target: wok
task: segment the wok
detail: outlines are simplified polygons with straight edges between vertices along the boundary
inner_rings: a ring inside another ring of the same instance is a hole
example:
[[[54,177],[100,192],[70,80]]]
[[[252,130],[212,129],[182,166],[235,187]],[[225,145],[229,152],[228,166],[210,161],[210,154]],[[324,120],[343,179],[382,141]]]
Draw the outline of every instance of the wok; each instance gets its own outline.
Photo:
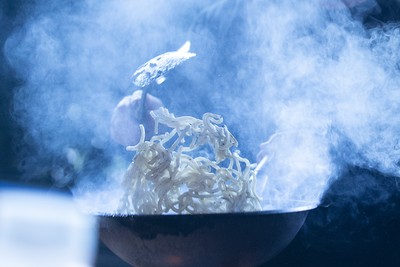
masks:
[[[182,215],[114,215],[104,214],[98,215],[100,224],[100,238],[108,248],[125,261],[136,267],[155,266],[228,266],[233,267],[258,266],[268,261],[286,247],[294,238],[303,224],[309,211],[315,208],[315,205],[280,210],[272,210],[255,212]]]

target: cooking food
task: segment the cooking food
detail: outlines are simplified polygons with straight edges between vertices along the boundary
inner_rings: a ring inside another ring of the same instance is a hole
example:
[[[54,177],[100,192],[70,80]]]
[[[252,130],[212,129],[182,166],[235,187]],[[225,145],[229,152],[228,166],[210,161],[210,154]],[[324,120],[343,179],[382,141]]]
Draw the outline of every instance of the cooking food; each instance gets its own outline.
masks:
[[[123,214],[179,214],[212,213],[253,211],[261,209],[259,197],[255,194],[255,164],[251,164],[248,160],[240,156],[240,152],[234,148],[239,144],[223,123],[222,116],[210,113],[204,114],[201,120],[188,116],[176,117],[165,108],[161,108],[150,112],[156,123],[156,133],[149,141],[145,141],[144,127],[141,125],[141,139],[137,145],[127,147],[128,150],[136,152],[133,160],[125,174],[124,183],[126,190],[119,207],[119,212]],[[171,129],[171,131],[161,134],[157,134],[159,123]]]

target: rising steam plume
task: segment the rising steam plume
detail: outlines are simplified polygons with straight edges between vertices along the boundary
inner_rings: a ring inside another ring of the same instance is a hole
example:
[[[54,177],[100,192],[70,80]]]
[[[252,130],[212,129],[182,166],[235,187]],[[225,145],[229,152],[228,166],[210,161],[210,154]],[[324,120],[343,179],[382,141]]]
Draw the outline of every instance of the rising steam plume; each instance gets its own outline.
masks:
[[[135,68],[158,54],[175,50],[189,38],[197,57],[171,74],[164,86],[154,93],[171,111],[179,115],[200,115],[206,112],[223,114],[226,123],[238,138],[243,154],[255,162],[260,143],[273,138],[261,146],[263,150],[258,156],[268,155],[269,159],[265,171],[268,176],[264,197],[273,206],[279,206],[281,199],[294,199],[302,201],[318,201],[331,181],[337,177],[342,169],[349,165],[373,169],[388,175],[399,176],[400,143],[400,84],[399,67],[400,30],[396,24],[367,30],[342,1],[178,1],[86,1],[60,3],[40,1],[28,8],[30,16],[7,40],[4,50],[8,60],[25,84],[15,91],[13,115],[26,131],[24,141],[30,145],[20,150],[26,176],[51,175],[56,183],[66,183],[72,179],[98,181],[112,173],[114,169],[124,169],[124,152],[110,140],[108,132],[111,111],[121,98],[134,90],[128,79]],[[367,1],[366,9],[377,6],[374,1]],[[68,168],[73,169],[76,177],[71,177]]]

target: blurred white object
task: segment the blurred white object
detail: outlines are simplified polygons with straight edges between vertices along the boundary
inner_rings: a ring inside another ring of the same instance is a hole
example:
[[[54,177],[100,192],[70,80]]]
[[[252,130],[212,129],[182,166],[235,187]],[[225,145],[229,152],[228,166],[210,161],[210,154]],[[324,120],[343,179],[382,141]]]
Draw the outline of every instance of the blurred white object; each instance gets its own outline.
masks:
[[[38,190],[18,189],[0,189],[0,266],[11,267],[52,267],[57,266],[64,267],[88,267],[93,265],[97,248],[97,224],[95,218],[81,213],[76,207],[71,197],[63,194],[46,192]]]
[[[183,62],[195,56],[197,54],[189,52],[191,44],[188,40],[181,48],[176,51],[168,52],[153,58],[138,68],[134,73],[131,78],[133,79],[133,83],[137,86],[142,88],[147,86],[153,82],[151,81],[156,81],[159,85],[165,81],[165,74],[170,70],[181,64]]]

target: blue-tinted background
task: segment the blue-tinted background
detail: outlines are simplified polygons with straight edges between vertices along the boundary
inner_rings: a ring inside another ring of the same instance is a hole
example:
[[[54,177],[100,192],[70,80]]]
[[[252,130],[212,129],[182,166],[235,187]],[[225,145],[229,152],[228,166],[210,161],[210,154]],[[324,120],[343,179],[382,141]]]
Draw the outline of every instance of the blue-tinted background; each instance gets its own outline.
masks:
[[[330,187],[323,200],[327,207],[321,207],[311,212],[301,232],[286,250],[265,266],[400,266],[400,248],[398,244],[400,240],[400,187],[397,183],[397,177],[389,177],[379,172],[355,166],[348,166],[347,170],[343,171],[341,175]],[[20,169],[21,163],[17,155],[24,145],[24,129],[14,122],[12,111],[12,100],[15,89],[23,84],[5,59],[4,53],[0,53],[0,179],[2,183],[8,182],[39,186],[51,189],[55,186],[49,173],[41,173],[40,179],[26,180],[21,173]],[[9,0],[4,0],[0,3],[1,17],[0,42],[2,46],[13,30],[21,26],[31,15],[26,7],[35,1]],[[393,0],[383,1],[379,2],[380,10],[370,10],[366,13],[362,10],[353,9],[354,16],[358,16],[363,20],[365,27],[380,27],[386,23],[400,21],[400,2]],[[127,266],[104,247],[100,246],[97,266]],[[352,189],[361,185],[366,189],[362,193],[352,194]],[[101,152],[95,149],[92,157],[107,161],[107,157],[102,158]],[[66,184],[56,185],[67,191],[73,180]],[[229,53],[229,49],[220,48],[222,53],[216,56],[223,57],[223,53]],[[240,24],[240,17],[234,22]],[[165,94],[164,98],[168,99],[169,95]],[[225,38],[235,38],[229,35]],[[194,112],[201,113],[202,109]],[[373,203],[367,199],[374,199]]]

